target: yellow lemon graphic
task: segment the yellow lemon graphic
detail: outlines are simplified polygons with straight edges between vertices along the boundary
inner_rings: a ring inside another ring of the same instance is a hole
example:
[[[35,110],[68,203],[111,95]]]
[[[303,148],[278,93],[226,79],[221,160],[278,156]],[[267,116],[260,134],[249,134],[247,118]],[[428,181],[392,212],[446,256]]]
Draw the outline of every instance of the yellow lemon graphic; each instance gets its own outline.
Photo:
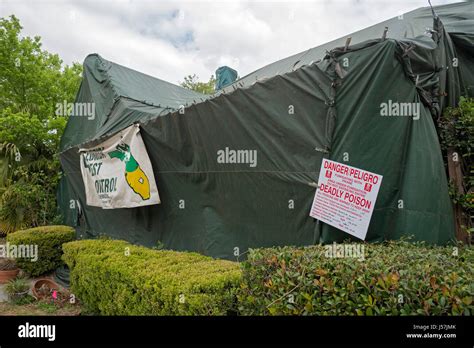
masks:
[[[128,184],[132,189],[136,193],[140,195],[143,200],[148,200],[150,197],[150,188],[149,181],[146,175],[143,170],[138,166],[137,169],[131,172],[126,172],[125,177]]]
[[[140,167],[138,163],[130,152],[130,148],[128,144],[121,144],[117,145],[116,149],[108,154],[112,158],[117,158],[125,163],[125,177],[126,181],[132,190],[137,194],[144,200],[148,200],[150,197],[150,186],[148,178],[145,173]]]

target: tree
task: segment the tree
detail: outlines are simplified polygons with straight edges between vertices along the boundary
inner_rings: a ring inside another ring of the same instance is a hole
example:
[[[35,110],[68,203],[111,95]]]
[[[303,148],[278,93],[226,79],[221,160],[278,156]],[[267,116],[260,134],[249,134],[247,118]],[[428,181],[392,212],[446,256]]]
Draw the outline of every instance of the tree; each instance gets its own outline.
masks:
[[[201,82],[199,81],[199,77],[195,74],[191,75],[189,75],[184,77],[184,82],[181,82],[180,85],[185,88],[204,94],[213,94],[215,91],[215,85],[216,81],[213,75],[212,74],[208,82]]]
[[[52,54],[43,49],[40,37],[22,37],[20,21],[13,15],[7,18],[0,18],[0,233],[50,222],[56,214],[55,194],[59,177],[60,167],[57,154],[60,140],[68,117],[64,115],[55,115],[56,103],[73,102],[81,80],[82,66],[76,63],[69,66],[64,64],[57,54]]]
[[[449,192],[453,202],[454,207],[456,230],[456,239],[469,243],[474,230],[472,220],[474,216],[474,105],[474,98],[461,97],[458,106],[454,108],[447,108],[439,122],[441,147],[445,155],[445,163],[448,169],[449,183]]]

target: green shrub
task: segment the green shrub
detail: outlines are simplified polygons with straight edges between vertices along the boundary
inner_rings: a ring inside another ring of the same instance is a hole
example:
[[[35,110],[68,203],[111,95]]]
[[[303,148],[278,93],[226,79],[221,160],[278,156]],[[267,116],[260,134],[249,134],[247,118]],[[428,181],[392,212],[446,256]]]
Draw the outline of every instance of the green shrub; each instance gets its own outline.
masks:
[[[34,261],[30,258],[17,258],[16,261],[19,267],[32,276],[37,276],[54,270],[62,264],[61,256],[62,254],[62,244],[73,240],[75,236],[75,232],[73,228],[68,226],[44,226],[20,231],[12,233],[7,236],[7,241],[10,245],[30,245],[37,246],[38,259]]]
[[[154,250],[120,241],[112,240],[83,240],[69,243],[63,245],[64,254],[63,259],[71,270],[70,278],[72,291],[80,300],[88,311],[105,315],[224,315],[235,309],[236,301],[235,293],[240,283],[241,271],[238,263],[222,260],[216,260],[196,253],[169,251],[171,250]]]
[[[10,300],[11,301],[16,304],[21,304],[24,299],[28,297],[28,291],[30,287],[29,281],[25,278],[18,277],[15,279],[13,279],[8,282],[5,287],[5,292],[7,293]]]
[[[45,225],[51,225],[58,220],[56,197],[57,176],[46,172],[32,173],[31,169],[27,169],[20,167],[15,170],[16,182],[9,183],[5,188],[0,187],[0,235],[6,235],[15,231]],[[50,165],[47,161],[45,165]]]
[[[406,241],[399,241],[380,244],[364,244],[364,261],[351,257],[339,258],[329,257],[326,246],[315,246],[303,248],[287,247],[251,250],[247,261],[243,263],[243,281],[238,296],[240,314],[248,315],[463,315],[471,315],[474,311],[472,303],[474,288],[472,280],[474,260],[474,253],[471,247],[430,247],[421,243],[413,244]]]

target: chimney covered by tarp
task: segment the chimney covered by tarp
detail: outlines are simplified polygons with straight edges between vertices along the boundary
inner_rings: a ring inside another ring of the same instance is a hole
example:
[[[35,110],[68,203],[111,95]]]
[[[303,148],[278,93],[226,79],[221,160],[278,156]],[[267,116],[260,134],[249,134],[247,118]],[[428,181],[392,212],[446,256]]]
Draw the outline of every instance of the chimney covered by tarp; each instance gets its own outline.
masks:
[[[227,66],[221,66],[223,67],[219,67],[216,71],[216,91],[221,89],[231,84],[236,80],[238,75],[237,71]]]

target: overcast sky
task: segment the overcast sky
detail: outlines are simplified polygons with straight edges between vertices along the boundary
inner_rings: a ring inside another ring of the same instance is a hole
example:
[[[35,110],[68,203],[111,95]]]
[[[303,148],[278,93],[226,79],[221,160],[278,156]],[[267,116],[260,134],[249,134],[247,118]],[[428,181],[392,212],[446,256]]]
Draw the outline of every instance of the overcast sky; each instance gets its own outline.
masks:
[[[186,1],[130,0],[59,1],[55,0],[0,0],[0,17],[16,14],[24,28],[24,35],[41,35],[44,48],[59,55],[68,64],[74,61],[81,62],[90,53],[98,53],[107,59],[174,83],[181,81],[185,75],[195,73],[203,80],[207,80],[219,66],[228,65],[236,69],[243,76],[267,64],[419,7],[427,6],[427,0],[351,0],[281,1]],[[432,0],[433,6],[458,1],[442,0]]]

